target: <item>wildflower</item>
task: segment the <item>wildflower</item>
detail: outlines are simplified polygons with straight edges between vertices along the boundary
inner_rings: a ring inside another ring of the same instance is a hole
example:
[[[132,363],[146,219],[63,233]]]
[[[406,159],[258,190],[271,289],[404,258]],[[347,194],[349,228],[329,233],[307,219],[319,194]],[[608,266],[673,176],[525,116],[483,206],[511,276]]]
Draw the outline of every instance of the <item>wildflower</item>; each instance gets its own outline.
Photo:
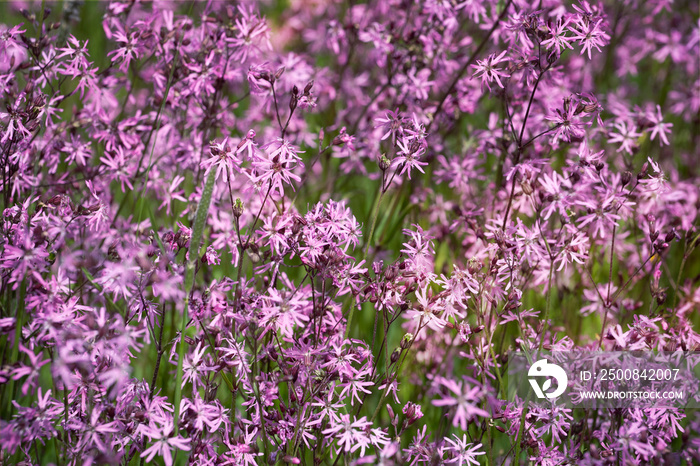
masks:
[[[360,455],[364,456],[365,449],[370,446],[371,442],[366,429],[372,425],[364,416],[358,419],[354,415],[352,421],[349,414],[342,414],[339,420],[332,422],[330,427],[321,432],[325,435],[332,436],[337,440],[338,446],[338,450],[346,453],[360,450]]]
[[[573,34],[572,40],[578,40],[578,44],[582,46],[581,54],[587,53],[589,59],[591,59],[591,51],[593,47],[599,52],[601,51],[600,47],[607,45],[610,41],[610,37],[604,30],[604,23],[603,18],[597,18],[593,17],[585,10],[575,6],[579,14],[574,17],[574,24],[568,28]]]
[[[502,69],[495,66],[504,61],[509,61],[509,58],[505,57],[508,51],[504,49],[498,56],[494,53],[490,55],[484,60],[477,60],[477,65],[470,65],[477,70],[472,77],[481,77],[482,92],[485,86],[490,92],[491,90],[490,84],[495,81],[499,87],[504,88],[504,86],[500,78],[503,77],[509,77],[510,75],[502,71]]]
[[[303,168],[304,165],[299,156],[296,148],[286,140],[280,139],[262,146],[266,149],[275,148],[265,157],[261,157],[252,163],[256,173],[250,177],[254,182],[260,182],[264,185],[269,185],[272,192],[276,192],[280,196],[284,196],[284,184],[292,184],[292,180],[300,182],[301,178],[292,171],[298,167]]]
[[[653,141],[658,134],[660,145],[669,145],[668,134],[671,134],[672,123],[664,123],[663,118],[661,113],[661,109],[658,104],[656,107],[656,114],[648,113],[648,117],[653,126],[650,129],[651,134],[650,139]]]
[[[475,445],[471,442],[467,442],[467,437],[465,433],[461,439],[455,434],[453,434],[454,440],[450,438],[445,439],[451,446],[444,447],[444,450],[452,455],[451,459],[446,460],[446,463],[456,463],[460,466],[473,464],[478,465],[479,463],[476,457],[485,454],[485,452],[479,450],[482,445],[481,443]]]
[[[172,436],[173,432],[173,423],[167,421],[162,425],[153,424],[142,428],[141,432],[152,441],[155,441],[152,445],[142,452],[140,456],[148,462],[152,461],[156,455],[162,457],[166,466],[172,466],[173,462],[172,450],[176,449],[182,451],[190,451],[190,439],[183,438],[178,435]]]
[[[365,380],[369,376],[370,368],[366,368],[358,371],[353,371],[353,374],[339,384],[342,389],[340,394],[340,398],[344,398],[348,392],[351,394],[350,404],[353,405],[355,398],[358,402],[362,401],[357,393],[361,392],[367,394],[372,393],[366,388],[374,385],[374,382]]]
[[[568,25],[571,21],[571,17],[564,17],[558,19],[555,26],[547,25],[547,27],[550,37],[547,39],[542,41],[541,44],[548,49],[555,48],[560,55],[562,51],[566,49],[573,49],[573,47],[570,43],[571,38],[566,36],[566,32],[568,32]]]
[[[426,326],[434,330],[440,330],[448,323],[436,314],[437,310],[427,297],[427,288],[416,290],[416,297],[418,301],[418,306],[415,308],[407,311],[406,317],[415,320],[417,325]]]
[[[205,384],[203,380],[205,374],[213,369],[213,368],[205,364],[204,359],[204,353],[206,352],[206,348],[200,343],[195,348],[192,354],[186,354],[183,364],[183,374],[182,385],[183,389],[187,383],[192,383],[193,389],[197,389],[198,386],[204,386]]]
[[[386,116],[375,118],[376,125],[373,127],[380,128],[386,132],[382,135],[381,140],[386,140],[390,135],[392,138],[392,144],[395,140],[398,133],[399,136],[402,132],[402,126],[404,123],[404,118],[400,114],[398,108],[394,111],[388,110],[385,115]]]
[[[633,149],[637,147],[637,138],[642,135],[637,132],[633,124],[623,120],[615,122],[614,127],[617,132],[611,132],[608,141],[610,144],[620,143],[620,146],[617,151],[624,151],[630,154],[633,154]]]
[[[424,153],[424,148],[423,148],[416,144],[415,140],[411,140],[407,138],[401,138],[397,143],[399,147],[399,151],[396,157],[392,160],[391,167],[395,167],[396,169],[401,168],[400,175],[407,173],[409,181],[411,178],[411,170],[414,168],[422,173],[426,172],[420,167],[428,165],[426,162],[421,162],[417,159]]]
[[[237,157],[235,152],[228,143],[228,138],[224,138],[220,143],[213,144],[210,148],[211,157],[205,161],[202,162],[201,166],[206,169],[205,174],[206,176],[212,168],[216,167],[216,179],[218,180],[220,175],[225,183],[227,183],[229,178],[229,174],[234,172],[239,173],[240,171],[241,162]]]
[[[477,386],[470,387],[465,380],[457,381],[441,377],[438,381],[440,385],[447,389],[448,393],[441,398],[432,401],[433,405],[441,407],[448,406],[457,406],[452,423],[455,427],[459,426],[462,430],[466,430],[467,426],[467,422],[472,420],[477,416],[490,417],[489,413],[477,407],[476,403],[481,399],[481,388]]]

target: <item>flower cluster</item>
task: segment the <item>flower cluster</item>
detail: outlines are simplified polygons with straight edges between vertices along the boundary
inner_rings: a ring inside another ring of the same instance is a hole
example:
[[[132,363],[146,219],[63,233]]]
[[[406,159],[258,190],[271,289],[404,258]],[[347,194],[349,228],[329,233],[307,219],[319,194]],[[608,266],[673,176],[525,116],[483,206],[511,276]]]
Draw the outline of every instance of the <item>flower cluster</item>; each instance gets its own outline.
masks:
[[[0,210],[0,463],[35,464],[434,464],[642,465],[700,463],[700,418],[696,412],[668,405],[592,411],[506,397],[504,381],[510,350],[699,351],[700,177],[697,161],[700,138],[700,23],[694,2],[480,0],[340,2],[175,2],[43,2],[23,0],[0,5]]]

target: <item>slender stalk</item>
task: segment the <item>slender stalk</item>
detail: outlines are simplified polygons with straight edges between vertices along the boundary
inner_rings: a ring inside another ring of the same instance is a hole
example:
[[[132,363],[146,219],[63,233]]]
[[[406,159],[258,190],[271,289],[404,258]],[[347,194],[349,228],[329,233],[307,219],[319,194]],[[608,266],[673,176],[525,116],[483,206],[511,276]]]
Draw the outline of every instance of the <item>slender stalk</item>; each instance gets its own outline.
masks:
[[[519,429],[518,434],[516,439],[514,460],[514,464],[520,464],[521,443],[523,438],[525,421],[528,407],[532,391],[528,391],[528,395],[526,397],[524,405],[522,409]]]
[[[364,257],[367,258],[372,239],[376,225],[379,209],[382,200],[386,191],[382,183],[380,187],[378,195],[376,198],[375,204],[373,208],[373,214],[370,232],[367,239],[367,243],[365,248]],[[356,306],[352,303],[352,299],[350,297],[349,302],[351,303],[348,315],[344,337],[346,339],[348,338],[351,327],[352,319]]]
[[[450,85],[441,97],[437,106],[433,113],[433,117],[427,128],[428,133],[432,126],[437,119],[440,112],[448,96],[453,94],[457,84],[482,51],[499,25],[501,21],[505,16],[513,0],[508,0],[503,9],[503,10],[496,20],[493,25],[475,51],[460,69],[455,76]]]
[[[188,259],[184,284],[186,293],[184,311],[182,318],[180,330],[180,339],[178,345],[178,362],[175,391],[174,410],[174,433],[177,434],[178,430],[179,417],[182,392],[183,363],[185,352],[185,342],[184,338],[188,320],[189,301],[194,287],[194,281],[195,265],[199,257],[199,252],[206,221],[216,179],[216,170],[211,170],[208,174],[199,204],[196,211],[194,224],[188,254]]]

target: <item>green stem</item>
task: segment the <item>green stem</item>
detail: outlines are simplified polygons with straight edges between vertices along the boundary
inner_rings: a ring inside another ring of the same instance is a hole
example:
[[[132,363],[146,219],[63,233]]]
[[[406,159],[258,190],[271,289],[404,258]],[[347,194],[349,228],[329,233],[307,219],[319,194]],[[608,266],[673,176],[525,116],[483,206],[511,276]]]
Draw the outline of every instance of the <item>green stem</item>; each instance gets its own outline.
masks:
[[[552,280],[554,264],[552,259],[550,262],[550,268],[548,282],[548,288],[546,304],[545,313],[543,321],[543,326],[541,338],[540,337],[539,351],[541,351],[544,343],[545,334],[547,328],[550,311],[551,305],[551,300]]]
[[[185,344],[184,337],[187,326],[188,318],[189,299],[194,287],[194,274],[196,261],[198,260],[200,247],[216,179],[216,170],[211,170],[207,177],[200,201],[197,208],[195,216],[195,220],[190,241],[189,254],[186,270],[185,281],[185,291],[186,293],[184,311],[181,323],[180,332],[180,339],[178,345],[178,363],[175,392],[174,411],[174,432],[177,436],[178,430],[180,407],[182,392],[183,363],[185,351]]]
[[[379,189],[379,194],[376,199],[373,210],[372,222],[365,249],[364,258],[367,258],[372,239],[375,229],[380,205],[386,191],[382,183]],[[344,340],[348,338],[351,326],[353,316],[356,306],[352,302],[352,294],[350,300],[349,298],[350,305],[344,337]]]
[[[524,427],[527,410],[532,392],[528,392],[522,411],[521,415],[520,424],[516,441],[515,449],[514,464],[520,464],[519,460],[520,456],[521,444],[524,432]]]
[[[369,235],[367,239],[364,256],[366,259],[368,256],[369,250],[375,229],[378,216],[379,208],[385,193],[384,187],[380,187],[379,196],[376,198],[374,207],[373,208],[373,214],[371,226]]]

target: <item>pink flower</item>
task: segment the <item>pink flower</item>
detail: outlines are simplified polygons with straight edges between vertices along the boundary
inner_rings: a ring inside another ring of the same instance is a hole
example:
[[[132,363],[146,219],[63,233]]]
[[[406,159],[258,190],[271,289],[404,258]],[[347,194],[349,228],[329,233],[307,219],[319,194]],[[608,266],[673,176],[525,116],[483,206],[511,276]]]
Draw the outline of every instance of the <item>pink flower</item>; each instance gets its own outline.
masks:
[[[172,437],[173,429],[173,422],[167,421],[162,425],[152,424],[148,426],[144,426],[141,431],[144,435],[154,442],[151,446],[142,452],[140,456],[148,462],[152,461],[156,455],[162,457],[166,466],[172,466],[173,462],[172,450],[176,449],[182,451],[190,451],[190,439],[183,438],[178,435]]]
[[[211,157],[202,162],[201,166],[206,169],[205,175],[216,166],[216,180],[221,176],[225,184],[228,182],[230,175],[240,172],[241,161],[237,157],[236,152],[232,149],[228,143],[228,138],[224,138],[220,143],[212,145],[210,148]]]
[[[337,441],[339,451],[347,452],[353,452],[359,449],[361,456],[364,456],[364,452],[371,442],[369,435],[367,433],[367,428],[372,425],[364,416],[358,419],[354,416],[352,422],[349,414],[343,414],[338,421],[331,419],[331,427],[322,431],[323,435],[333,436]]]
[[[471,442],[467,442],[467,436],[465,433],[461,439],[455,434],[453,434],[454,440],[451,437],[444,440],[451,445],[443,448],[445,452],[452,455],[452,457],[444,462],[449,463],[456,463],[460,466],[464,465],[479,464],[477,457],[486,453],[478,450],[482,447],[481,443],[475,445]]]
[[[505,56],[509,52],[506,49],[497,56],[494,52],[484,60],[477,60],[475,65],[470,65],[477,70],[472,77],[481,77],[482,92],[485,86],[491,91],[490,84],[495,81],[499,87],[504,88],[504,86],[500,78],[503,77],[509,77],[510,75],[502,71],[502,69],[495,66],[502,62],[511,60]]]
[[[467,426],[467,422],[472,420],[477,416],[490,417],[489,413],[478,407],[476,403],[481,400],[482,394],[480,387],[476,386],[470,387],[465,380],[457,381],[441,377],[438,380],[440,385],[448,390],[447,394],[443,395],[443,398],[433,400],[432,405],[442,407],[456,407],[452,423],[455,427],[459,426],[462,430],[466,430]]]

